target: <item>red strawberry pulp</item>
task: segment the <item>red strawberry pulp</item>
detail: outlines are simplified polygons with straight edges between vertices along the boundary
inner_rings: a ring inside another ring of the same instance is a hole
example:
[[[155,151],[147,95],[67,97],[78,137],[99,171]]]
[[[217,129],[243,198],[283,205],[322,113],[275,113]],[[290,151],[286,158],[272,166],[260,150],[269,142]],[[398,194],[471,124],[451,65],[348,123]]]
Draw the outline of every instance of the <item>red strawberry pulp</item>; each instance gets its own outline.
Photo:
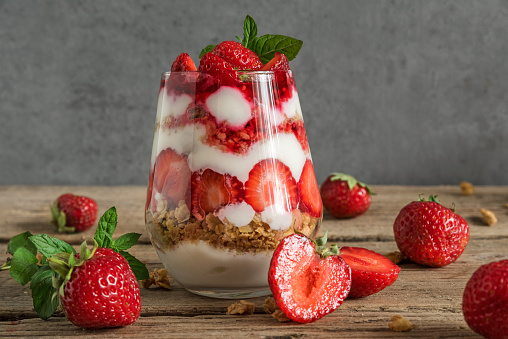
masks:
[[[303,323],[312,322],[333,311],[340,306],[349,293],[351,282],[351,272],[349,267],[341,257],[334,255],[330,256],[325,259],[321,259],[320,255],[315,252],[315,246],[310,239],[300,234],[293,234],[282,239],[274,253],[271,262],[268,277],[270,287],[277,305],[291,320]]]

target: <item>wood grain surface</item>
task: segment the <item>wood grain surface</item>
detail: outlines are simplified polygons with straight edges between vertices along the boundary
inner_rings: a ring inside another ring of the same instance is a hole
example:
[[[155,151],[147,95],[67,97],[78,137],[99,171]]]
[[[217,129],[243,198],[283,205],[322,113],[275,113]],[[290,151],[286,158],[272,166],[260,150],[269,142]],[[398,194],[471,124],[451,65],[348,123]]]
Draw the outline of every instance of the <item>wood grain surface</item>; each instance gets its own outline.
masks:
[[[263,311],[264,297],[249,299],[256,304],[255,314],[246,316],[226,315],[227,307],[235,301],[206,298],[189,293],[172,279],[172,290],[157,288],[141,289],[142,309],[140,320],[128,327],[93,331],[80,329],[71,324],[60,310],[47,321],[40,320],[33,309],[29,286],[19,286],[6,271],[0,272],[0,336],[7,337],[50,336],[56,337],[79,336],[159,337],[262,338],[385,338],[452,338],[479,337],[466,325],[461,310],[463,288],[471,275],[480,265],[508,257],[508,187],[477,187],[474,196],[462,196],[458,186],[375,186],[372,205],[367,213],[354,219],[336,220],[326,213],[320,234],[328,229],[329,241],[344,245],[365,247],[383,254],[397,250],[393,235],[393,222],[401,208],[411,201],[418,199],[419,194],[436,194],[444,205],[450,207],[454,205],[457,213],[464,217],[470,226],[470,241],[463,255],[454,263],[442,268],[430,268],[404,261],[398,280],[391,286],[375,295],[359,299],[347,299],[338,310],[311,324],[281,323]],[[100,215],[111,206],[117,206],[119,221],[116,236],[130,232],[144,233],[139,243],[130,251],[152,270],[162,266],[146,235],[143,217],[146,188],[137,186],[124,187],[0,186],[0,219],[3,225],[0,235],[0,253],[5,254],[9,238],[26,230],[56,236],[50,224],[49,206],[58,195],[69,192],[91,196],[98,201]],[[390,331],[388,325],[392,316],[397,314],[409,319],[414,325],[413,331],[400,333]],[[62,239],[76,246],[94,233],[94,229],[83,233],[57,236]],[[496,214],[499,223],[489,227],[481,220],[479,208],[488,208]],[[0,258],[4,263],[7,254]]]

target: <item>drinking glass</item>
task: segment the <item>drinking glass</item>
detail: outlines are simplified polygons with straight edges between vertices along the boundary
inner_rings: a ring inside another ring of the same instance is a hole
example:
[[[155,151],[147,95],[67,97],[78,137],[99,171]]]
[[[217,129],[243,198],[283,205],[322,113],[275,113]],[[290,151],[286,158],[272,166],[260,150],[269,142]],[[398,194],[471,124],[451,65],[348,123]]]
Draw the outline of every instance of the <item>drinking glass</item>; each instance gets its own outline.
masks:
[[[219,298],[246,298],[270,294],[267,277],[273,251],[284,236],[298,232],[314,238],[322,221],[322,205],[305,130],[299,99],[292,72],[288,71],[184,72],[167,72],[162,74],[159,94],[146,203],[146,226],[152,243],[161,261],[176,281],[192,293]]]

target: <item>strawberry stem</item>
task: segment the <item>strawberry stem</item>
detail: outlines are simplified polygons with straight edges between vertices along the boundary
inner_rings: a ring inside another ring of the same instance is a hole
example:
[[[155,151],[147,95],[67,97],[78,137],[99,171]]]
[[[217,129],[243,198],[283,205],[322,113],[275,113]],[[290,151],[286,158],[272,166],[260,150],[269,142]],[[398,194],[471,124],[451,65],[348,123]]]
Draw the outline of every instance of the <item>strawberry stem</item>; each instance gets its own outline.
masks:
[[[325,259],[329,256],[334,255],[338,255],[340,252],[340,248],[336,244],[332,244],[329,248],[325,246],[327,241],[327,232],[329,231],[326,231],[323,237],[313,240],[316,249],[315,252],[320,255],[321,259]]]

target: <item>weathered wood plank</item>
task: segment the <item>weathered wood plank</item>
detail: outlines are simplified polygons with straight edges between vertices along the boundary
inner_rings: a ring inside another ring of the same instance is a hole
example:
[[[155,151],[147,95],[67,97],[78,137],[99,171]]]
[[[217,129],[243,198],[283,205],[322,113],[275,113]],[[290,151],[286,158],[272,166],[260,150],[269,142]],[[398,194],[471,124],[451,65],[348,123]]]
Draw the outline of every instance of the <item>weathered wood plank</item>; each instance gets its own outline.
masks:
[[[38,319],[33,310],[29,286],[19,286],[4,270],[0,275],[0,330],[2,336],[20,337],[50,335],[57,337],[85,335],[96,336],[114,335],[130,337],[162,336],[167,337],[219,337],[292,338],[301,337],[324,338],[345,335],[349,338],[442,337],[478,337],[467,326],[461,312],[462,291],[473,271],[483,263],[508,258],[508,209],[504,206],[508,201],[508,187],[478,187],[474,196],[462,196],[458,187],[443,186],[421,187],[380,186],[373,189],[377,192],[370,210],[364,215],[350,220],[335,220],[326,214],[322,228],[329,231],[329,238],[341,245],[360,246],[382,253],[396,250],[392,228],[394,219],[401,208],[420,194],[438,194],[441,201],[448,207],[455,203],[457,210],[470,224],[471,234],[469,245],[458,261],[444,268],[433,269],[407,262],[401,264],[402,270],[396,283],[378,294],[357,300],[348,300],[335,312],[314,323],[309,324],[281,323],[265,314],[262,307],[264,298],[251,299],[256,305],[256,313],[250,316],[227,316],[226,309],[233,301],[207,298],[191,294],[172,280],[172,291],[160,289],[141,290],[143,304],[141,318],[131,326],[112,330],[84,331],[74,326],[64,318],[61,310],[47,322]],[[93,235],[93,230],[78,235],[56,235],[49,224],[49,206],[55,197],[69,191],[97,198],[101,214],[112,205],[118,206],[119,218],[118,235],[129,232],[145,233],[143,218],[145,187],[19,187],[0,187],[0,216],[5,224],[0,237],[0,253],[5,253],[8,241],[13,235],[29,230],[33,233],[47,233],[77,245],[84,239]],[[141,243],[132,248],[132,253],[148,265],[149,269],[162,267],[145,234]],[[389,331],[387,326],[393,314],[400,314],[412,321],[416,328],[409,333],[396,333]],[[484,226],[478,216],[481,206],[495,212],[500,221],[494,227]]]
[[[481,186],[476,188],[476,193],[470,197],[461,195],[458,186],[376,186],[372,189],[377,193],[368,212],[360,217],[346,220],[336,220],[325,212],[323,229],[328,229],[331,239],[350,241],[372,240],[387,241],[393,240],[393,223],[400,209],[411,201],[418,199],[418,195],[422,193],[426,196],[436,193],[444,205],[450,207],[454,204],[459,214],[471,225],[471,238],[493,238],[504,237],[508,239],[508,210],[505,206],[508,201],[508,187]],[[149,243],[144,224],[144,207],[147,188],[140,186],[103,187],[99,186],[0,186],[0,217],[3,222],[3,231],[0,235],[0,242],[8,241],[12,236],[28,230],[34,233],[47,233],[53,236],[56,234],[49,223],[50,217],[49,206],[56,197],[66,192],[91,196],[96,199],[99,205],[99,215],[112,206],[116,206],[119,216],[118,235],[130,232],[144,233],[139,242]],[[479,209],[483,207],[492,210],[500,221],[493,227],[486,226],[481,222]],[[95,227],[83,233],[58,235],[61,239],[74,244],[79,244],[85,239],[93,235]]]

